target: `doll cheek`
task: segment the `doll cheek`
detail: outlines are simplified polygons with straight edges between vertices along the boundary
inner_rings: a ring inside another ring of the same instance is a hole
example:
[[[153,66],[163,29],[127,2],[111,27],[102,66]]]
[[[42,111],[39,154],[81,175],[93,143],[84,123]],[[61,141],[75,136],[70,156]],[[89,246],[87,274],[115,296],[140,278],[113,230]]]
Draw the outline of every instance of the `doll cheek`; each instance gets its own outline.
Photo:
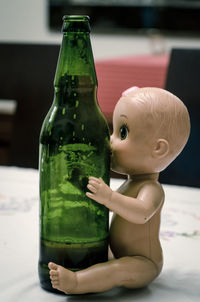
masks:
[[[123,165],[123,155],[119,152],[113,151],[113,153],[111,159],[111,164],[112,166],[117,168],[118,167],[119,167]]]

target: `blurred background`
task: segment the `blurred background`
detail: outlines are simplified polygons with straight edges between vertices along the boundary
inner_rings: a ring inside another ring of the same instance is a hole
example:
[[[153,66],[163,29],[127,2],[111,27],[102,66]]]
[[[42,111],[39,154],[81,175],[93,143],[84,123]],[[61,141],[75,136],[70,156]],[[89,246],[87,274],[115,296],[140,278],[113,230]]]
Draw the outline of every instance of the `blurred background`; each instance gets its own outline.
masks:
[[[168,51],[173,47],[192,46],[200,46],[200,41],[199,37],[200,29],[200,0],[14,0],[0,0],[0,41],[24,41],[61,42],[61,36],[60,32],[62,24],[62,16],[66,14],[89,14],[92,30],[92,39],[94,55],[96,59],[107,58],[120,55],[133,54],[146,54],[155,51],[159,52]]]
[[[38,168],[38,141],[41,124],[53,100],[53,82],[59,49],[62,38],[61,28],[63,15],[76,14],[85,14],[90,16],[91,32],[91,39],[99,84],[98,93],[98,98],[100,106],[112,129],[112,113],[115,105],[123,90],[133,86],[154,86],[168,89],[178,95],[187,105],[191,114],[192,134],[189,143],[180,160],[175,161],[174,170],[166,172],[163,182],[200,186],[200,167],[198,157],[199,110],[200,85],[198,80],[200,69],[200,0],[0,0],[0,142],[0,164]],[[184,181],[182,174],[188,174]]]

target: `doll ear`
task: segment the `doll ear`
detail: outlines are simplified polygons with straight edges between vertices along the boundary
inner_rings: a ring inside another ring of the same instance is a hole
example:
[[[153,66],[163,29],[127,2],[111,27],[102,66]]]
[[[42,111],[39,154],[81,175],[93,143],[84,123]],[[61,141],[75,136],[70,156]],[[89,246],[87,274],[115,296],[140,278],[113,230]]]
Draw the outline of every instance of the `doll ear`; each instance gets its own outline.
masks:
[[[153,152],[153,157],[162,158],[166,156],[169,152],[169,144],[167,140],[163,139],[158,139],[156,142]]]

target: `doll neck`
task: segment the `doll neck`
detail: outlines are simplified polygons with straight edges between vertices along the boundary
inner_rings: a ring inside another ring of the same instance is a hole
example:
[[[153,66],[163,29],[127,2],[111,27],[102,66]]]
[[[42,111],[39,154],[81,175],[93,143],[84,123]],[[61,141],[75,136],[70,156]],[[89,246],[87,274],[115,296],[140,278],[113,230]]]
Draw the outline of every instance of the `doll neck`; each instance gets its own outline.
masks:
[[[130,180],[137,181],[144,181],[149,180],[158,181],[159,175],[159,173],[148,173],[146,174],[138,174],[128,175],[128,179]]]

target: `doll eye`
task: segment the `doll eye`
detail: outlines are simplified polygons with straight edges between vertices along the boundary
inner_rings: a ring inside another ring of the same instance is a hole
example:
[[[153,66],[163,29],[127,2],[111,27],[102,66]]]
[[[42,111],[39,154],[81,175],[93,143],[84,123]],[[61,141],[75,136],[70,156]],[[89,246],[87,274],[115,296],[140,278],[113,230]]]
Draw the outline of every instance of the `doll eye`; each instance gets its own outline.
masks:
[[[125,140],[127,138],[129,130],[127,126],[126,125],[122,125],[120,128],[120,136],[121,140]]]

